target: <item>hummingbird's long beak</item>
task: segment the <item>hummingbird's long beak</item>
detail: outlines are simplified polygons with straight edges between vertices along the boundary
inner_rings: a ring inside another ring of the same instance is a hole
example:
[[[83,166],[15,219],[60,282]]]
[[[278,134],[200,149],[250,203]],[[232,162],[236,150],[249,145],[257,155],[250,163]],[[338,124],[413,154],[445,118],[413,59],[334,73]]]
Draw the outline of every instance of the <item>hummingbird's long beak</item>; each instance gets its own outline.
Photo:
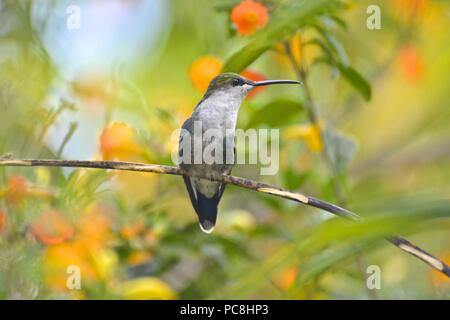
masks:
[[[263,86],[275,84],[301,84],[300,82],[293,80],[267,80],[263,81],[258,81],[256,82],[250,81],[247,83],[253,86]]]

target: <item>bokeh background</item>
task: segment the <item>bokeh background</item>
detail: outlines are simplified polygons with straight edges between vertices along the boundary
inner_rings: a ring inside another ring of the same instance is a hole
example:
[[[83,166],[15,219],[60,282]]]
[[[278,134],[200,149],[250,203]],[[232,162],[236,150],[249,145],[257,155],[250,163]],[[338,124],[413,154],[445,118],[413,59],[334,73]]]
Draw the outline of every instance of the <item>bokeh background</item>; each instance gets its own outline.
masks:
[[[229,185],[221,202],[217,228],[212,235],[202,234],[180,177],[162,175],[77,169],[0,167],[0,299],[215,299],[265,298],[270,299],[449,299],[449,280],[426,265],[380,239],[387,234],[398,233],[449,263],[450,255],[450,90],[450,2],[427,0],[316,1],[162,0],[20,1],[0,0],[0,155],[12,154],[16,158],[106,159],[168,164],[177,141],[171,138],[173,131],[181,126],[201,98],[211,78],[224,70],[239,72],[252,79],[296,79],[296,68],[300,68],[309,88],[309,97],[304,88],[280,87],[253,92],[242,105],[239,115],[239,128],[279,128],[281,133],[280,170],[276,176],[259,176],[258,165],[237,166],[233,173],[338,203],[366,217],[365,223],[354,225],[324,212]],[[367,6],[375,4],[381,9],[381,29],[370,30],[367,26]],[[381,269],[381,290],[368,290],[366,284],[370,264]],[[67,267],[73,264],[81,268],[81,290],[69,290]],[[308,115],[312,105],[319,110],[320,118],[314,123]]]

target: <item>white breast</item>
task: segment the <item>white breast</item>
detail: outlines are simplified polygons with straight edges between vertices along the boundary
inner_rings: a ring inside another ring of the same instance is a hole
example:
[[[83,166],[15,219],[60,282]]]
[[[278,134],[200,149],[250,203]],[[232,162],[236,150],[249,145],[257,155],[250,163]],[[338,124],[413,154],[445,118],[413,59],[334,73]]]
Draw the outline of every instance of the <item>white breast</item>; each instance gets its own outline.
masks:
[[[239,107],[242,101],[242,98],[240,94],[235,94],[228,92],[219,91],[213,94],[205,100],[202,103],[194,113],[194,117],[202,121],[203,129],[207,129],[212,128],[225,130],[226,129],[233,129],[236,127],[237,115]]]

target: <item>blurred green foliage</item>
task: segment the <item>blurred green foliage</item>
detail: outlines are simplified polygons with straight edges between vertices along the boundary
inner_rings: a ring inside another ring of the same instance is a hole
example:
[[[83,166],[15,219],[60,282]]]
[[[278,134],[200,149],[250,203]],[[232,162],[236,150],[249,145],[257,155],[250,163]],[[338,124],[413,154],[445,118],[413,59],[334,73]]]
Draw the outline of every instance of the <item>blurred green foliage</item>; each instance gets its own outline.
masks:
[[[324,135],[323,140],[309,121],[305,91],[288,88],[268,89],[245,101],[239,113],[239,128],[281,128],[280,171],[276,176],[259,176],[258,165],[237,166],[234,174],[304,192],[334,203],[340,200],[333,187],[337,181],[343,190],[347,207],[367,218],[361,223],[346,222],[321,211],[228,186],[220,208],[217,230],[211,235],[201,234],[180,177],[51,168],[0,168],[0,297],[4,299],[38,299],[61,298],[86,299],[131,298],[215,298],[322,299],[379,297],[392,299],[413,298],[448,299],[449,282],[425,265],[382,240],[388,234],[402,234],[442,259],[449,259],[450,195],[448,77],[450,71],[449,6],[446,1],[287,1],[259,1],[269,9],[269,22],[249,37],[240,35],[229,15],[241,1],[174,0],[159,3],[166,8],[163,27],[153,46],[143,42],[138,56],[123,63],[112,63],[109,70],[90,69],[67,79],[44,40],[47,30],[65,29],[66,8],[53,1],[0,1],[0,155],[10,153],[19,158],[73,158],[112,159],[171,164],[170,155],[176,142],[169,138],[190,114],[204,92],[195,88],[195,79],[210,71],[192,69],[193,62],[207,55],[217,59],[226,71],[256,70],[268,78],[293,78],[297,75],[284,51],[286,40],[294,52],[294,60],[304,67],[315,104],[319,106]],[[368,264],[382,267],[382,288],[371,294],[365,287]],[[382,30],[366,29],[367,5],[379,4],[382,14]],[[82,290],[68,290],[66,285],[68,265],[81,265]],[[139,11],[139,1],[128,0],[124,8],[132,15]],[[117,36],[115,47],[118,53],[129,42]],[[332,168],[324,156],[323,144],[329,147]],[[45,23],[52,17],[62,17],[57,27]],[[57,33],[51,41],[56,47],[60,39]],[[138,33],[127,35],[131,38],[145,37]],[[90,6],[81,1],[82,9]]]

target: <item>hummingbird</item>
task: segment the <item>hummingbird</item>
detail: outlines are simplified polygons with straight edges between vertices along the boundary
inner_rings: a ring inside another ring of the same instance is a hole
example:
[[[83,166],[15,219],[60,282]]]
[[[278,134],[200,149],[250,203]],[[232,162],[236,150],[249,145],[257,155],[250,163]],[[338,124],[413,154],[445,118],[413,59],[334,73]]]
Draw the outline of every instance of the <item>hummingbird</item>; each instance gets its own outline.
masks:
[[[206,233],[211,233],[215,227],[219,203],[226,185],[213,179],[230,174],[235,163],[235,133],[238,111],[243,100],[250,91],[257,87],[278,84],[301,84],[294,80],[276,80],[252,81],[234,73],[222,73],[214,78],[210,83],[206,92],[195,108],[190,118],[186,120],[182,126],[178,150],[179,160],[178,164],[181,169],[188,174],[183,177],[192,205],[198,217],[201,230]],[[201,152],[207,148],[219,151],[214,156],[215,161],[206,161]],[[218,134],[214,135],[207,134],[210,129]]]

